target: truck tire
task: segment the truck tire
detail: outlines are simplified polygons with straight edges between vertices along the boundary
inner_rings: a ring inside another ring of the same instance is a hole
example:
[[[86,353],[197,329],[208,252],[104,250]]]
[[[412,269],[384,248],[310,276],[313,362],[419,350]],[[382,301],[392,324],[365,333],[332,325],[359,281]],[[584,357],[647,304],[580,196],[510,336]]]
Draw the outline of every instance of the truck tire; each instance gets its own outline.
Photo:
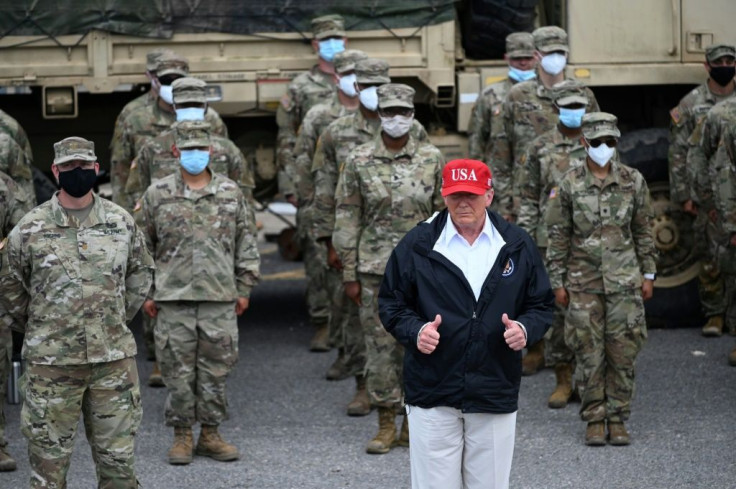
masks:
[[[657,279],[653,298],[644,304],[649,327],[673,328],[680,327],[697,327],[702,325],[704,321],[698,294],[698,273],[700,265],[695,248],[695,238],[692,228],[693,218],[669,201],[668,164],[669,132],[666,128],[647,128],[623,134],[618,145],[618,152],[623,163],[638,170],[644,176],[649,188],[654,215],[652,226],[655,243],[659,252],[657,267]]]
[[[530,31],[534,28],[535,10],[539,0],[470,0],[467,4],[462,19],[463,34],[462,36],[463,46],[468,57],[478,59],[501,59],[505,53],[505,39],[508,34],[520,31]]]

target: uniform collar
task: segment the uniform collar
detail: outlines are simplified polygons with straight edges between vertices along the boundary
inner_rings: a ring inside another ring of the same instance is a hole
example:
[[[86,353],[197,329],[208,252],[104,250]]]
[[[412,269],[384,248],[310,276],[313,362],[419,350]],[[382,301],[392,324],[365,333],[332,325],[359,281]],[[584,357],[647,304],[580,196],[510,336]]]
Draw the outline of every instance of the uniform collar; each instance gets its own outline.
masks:
[[[601,184],[599,179],[593,175],[588,167],[586,158],[583,158],[583,166],[585,173],[585,183],[587,188],[594,186],[602,189],[609,185],[615,184],[620,185],[620,171],[617,154],[614,154],[611,160],[611,167],[609,172]]]
[[[319,69],[319,65],[314,65],[308,73],[308,77],[315,83],[329,87],[334,89],[334,83],[331,75],[323,72]]]
[[[106,222],[106,213],[100,197],[93,193],[93,205],[88,217],[79,227],[93,227],[101,223]],[[71,227],[72,224],[69,216],[59,201],[58,198],[60,191],[57,191],[51,199],[52,213],[54,221],[59,227]]]
[[[177,169],[175,173],[176,193],[180,196],[188,197],[194,195],[196,199],[208,195],[215,195],[219,179],[218,174],[211,171],[209,167],[205,171],[210,172],[212,178],[208,184],[201,189],[194,190],[187,187],[184,181],[181,173],[181,169]]]
[[[410,134],[406,144],[401,150],[396,153],[393,153],[387,149],[381,136],[381,132],[380,130],[374,141],[374,157],[383,159],[394,160],[405,156],[411,159],[415,154],[417,150],[417,145],[415,139]]]
[[[580,141],[579,143],[579,138],[582,137],[582,133],[578,135],[578,136],[574,138],[570,138],[564,135],[559,129],[558,125],[555,125],[555,131],[553,131],[553,142],[556,146],[567,145],[576,145],[581,146]]]

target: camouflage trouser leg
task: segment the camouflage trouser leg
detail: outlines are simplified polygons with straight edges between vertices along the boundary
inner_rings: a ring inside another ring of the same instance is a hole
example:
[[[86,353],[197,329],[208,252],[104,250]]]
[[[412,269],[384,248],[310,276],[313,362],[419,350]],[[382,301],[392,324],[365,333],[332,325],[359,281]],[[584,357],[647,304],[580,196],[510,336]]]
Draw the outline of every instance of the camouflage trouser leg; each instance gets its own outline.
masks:
[[[316,242],[310,238],[301,239],[303,250],[303,257],[307,281],[306,300],[311,323],[315,325],[320,325],[327,324],[329,319],[330,303],[326,281],[326,250],[324,245]]]
[[[592,294],[569,291],[570,303],[565,322],[565,340],[575,353],[576,361],[575,379],[581,396],[581,418],[586,421],[626,421],[630,413],[630,404],[634,391],[634,369],[636,357],[647,336],[643,302],[640,291],[637,289],[629,292],[613,294]]]
[[[155,356],[155,348],[154,333],[156,322],[156,318],[152,318],[144,312],[141,313],[142,319],[143,337],[148,356]]]
[[[334,344],[342,349],[346,372],[350,376],[362,375],[365,367],[365,339],[360,319],[358,306],[345,295],[341,272],[329,268],[327,274],[328,278],[329,294],[332,300],[331,320],[336,322],[335,326],[338,330],[337,335],[338,341]]]
[[[716,254],[719,240],[726,240],[720,234],[716,226],[708,219],[703,219],[707,222],[704,224],[699,223],[693,226],[696,229],[700,229],[704,230],[708,243],[704,251],[703,262],[699,278],[699,295],[704,315],[708,317],[723,315],[726,309],[726,304],[724,292],[724,283],[720,271]]]
[[[725,294],[727,306],[726,309],[726,323],[729,325],[736,324],[736,274],[724,273],[723,278],[725,286]]]
[[[137,367],[133,357],[107,363],[69,366],[29,365],[23,381],[24,402],[21,413],[21,431],[28,440],[29,463],[31,467],[30,488],[64,489],[80,413],[83,414],[86,433],[97,469],[98,487],[105,489],[136,489],[138,485],[134,468],[134,438],[142,417],[142,411]]]
[[[564,329],[565,319],[565,309],[555,302],[555,314],[553,322],[551,326],[545,335],[545,361],[546,365],[552,367],[560,363],[572,363],[574,359],[574,353],[567,345],[565,341]]]
[[[403,348],[383,326],[378,315],[378,294],[382,276],[369,274],[359,274],[359,280],[361,284],[361,298],[362,304],[359,309],[361,324],[365,335],[366,353],[366,365],[365,369],[366,387],[373,405],[380,407],[399,407],[403,399]]]
[[[8,375],[9,376],[11,370],[12,344],[12,335],[10,329],[6,326],[0,324],[0,447],[7,445],[7,442],[4,437],[5,423],[4,407],[5,403]]]
[[[168,392],[165,408],[165,421],[167,426],[190,426],[197,422],[208,425],[218,425],[227,418],[226,378],[238,360],[238,336],[237,321],[234,302],[160,302],[155,334],[156,338],[157,357]]]

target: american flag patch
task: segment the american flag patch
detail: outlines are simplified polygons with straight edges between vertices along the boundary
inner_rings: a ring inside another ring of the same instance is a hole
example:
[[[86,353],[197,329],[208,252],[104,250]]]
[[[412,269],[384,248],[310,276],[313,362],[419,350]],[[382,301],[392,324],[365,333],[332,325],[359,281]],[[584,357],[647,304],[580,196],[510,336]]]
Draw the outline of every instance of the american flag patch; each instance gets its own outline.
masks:
[[[550,190],[549,197],[551,199],[555,199],[558,194],[558,187],[554,187]]]

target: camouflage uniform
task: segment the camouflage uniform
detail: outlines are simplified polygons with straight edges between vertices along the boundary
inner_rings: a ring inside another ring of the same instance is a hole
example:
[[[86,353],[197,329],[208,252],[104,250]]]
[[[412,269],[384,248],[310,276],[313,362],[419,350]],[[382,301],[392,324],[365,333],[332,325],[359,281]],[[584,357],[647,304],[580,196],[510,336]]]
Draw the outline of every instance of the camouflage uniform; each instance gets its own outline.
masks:
[[[4,173],[0,172],[0,242],[33,206],[28,200],[24,192],[20,191],[12,179]],[[6,324],[0,321],[0,451],[7,445],[4,435],[5,424],[4,409],[4,400],[6,392],[6,383],[10,373],[10,369],[12,353],[12,337],[10,329]]]
[[[336,211],[333,242],[343,264],[343,282],[361,282],[360,320],[366,341],[366,385],[373,405],[384,407],[395,407],[401,403],[403,348],[383,327],[378,314],[377,296],[383,272],[391,252],[403,236],[418,223],[445,206],[441,194],[441,174],[445,159],[436,147],[416,139],[410,133],[404,148],[396,154],[387,149],[380,133],[376,138],[352,151],[344,164],[335,193]],[[413,105],[414,90],[403,84],[385,84],[378,88],[379,108]]]
[[[131,112],[127,116],[120,124],[120,132],[116,135],[111,144],[111,182],[114,201],[128,210],[132,210],[134,202],[130,201],[125,191],[131,163],[145,144],[165,130],[169,129],[176,120],[176,115],[173,109],[163,109],[160,105],[165,103],[158,98],[156,103],[145,105]],[[158,76],[173,74],[184,76],[188,75],[188,68],[186,60],[177,56],[162,57],[158,71]],[[212,125],[214,133],[223,137],[227,137],[227,129],[219,115],[213,109],[208,108],[204,119]]]
[[[332,73],[323,72],[316,64],[311,70],[295,77],[287,87],[287,92],[282,98],[277,111],[276,119],[279,129],[277,140],[277,161],[279,169],[279,190],[284,195],[295,195],[296,190],[287,172],[287,168],[294,163],[294,159],[299,155],[294,150],[299,129],[303,119],[312,107],[336,98],[336,89]],[[312,20],[312,32],[316,41],[327,37],[336,36],[345,37],[344,19],[338,15],[329,15],[316,18]]]
[[[0,131],[8,134],[23,149],[30,164],[32,165],[33,159],[31,146],[26,133],[20,124],[12,117],[4,111],[0,110]]]
[[[608,174],[602,182],[592,174],[586,161],[571,164],[572,170],[565,175],[555,193],[551,193],[546,216],[549,238],[547,253],[547,266],[552,289],[564,287],[569,293],[569,306],[565,321],[565,340],[576,356],[576,379],[581,398],[581,418],[589,422],[623,422],[629,417],[634,385],[634,362],[647,336],[641,289],[644,274],[655,274],[656,251],[650,229],[652,214],[647,185],[639,172],[623,165],[613,156]],[[583,117],[583,133],[588,140],[603,136],[619,137],[614,115],[594,113]]]
[[[156,263],[155,281],[150,295],[159,309],[155,331],[156,350],[164,380],[169,392],[165,409],[166,425],[191,427],[196,421],[206,425],[219,425],[226,417],[225,380],[238,358],[238,334],[235,302],[240,297],[248,298],[257,280],[260,261],[256,245],[255,230],[250,220],[246,201],[236,183],[220,174],[212,173],[210,182],[200,190],[191,189],[185,184],[181,172],[175,172],[150,186],[143,196],[141,209],[135,213]],[[195,140],[193,136],[188,143],[200,147],[207,141]]]
[[[510,90],[503,105],[503,121],[505,138],[498,141],[498,149],[496,153],[497,166],[512,168],[512,176],[516,171],[520,160],[523,156],[529,143],[538,136],[554,128],[558,119],[552,100],[550,90],[537,80],[530,80],[516,84]],[[560,29],[556,27],[544,27],[535,30],[535,44],[538,50],[543,51],[561,49],[567,50],[567,35]],[[587,101],[586,113],[598,111],[599,107],[596,99],[591,89],[585,88]],[[501,191],[500,198],[508,200],[512,197]],[[494,182],[494,192],[498,194],[499,190]],[[515,203],[514,208],[519,205]]]
[[[95,196],[88,217],[81,223],[61,206],[57,193],[53,198],[25,215],[11,232],[2,258],[5,270],[0,283],[0,300],[14,329],[25,333],[23,356],[28,363],[23,384],[24,403],[21,413],[21,431],[27,439],[31,469],[30,488],[64,488],[80,414],[84,415],[85,427],[97,470],[99,488],[137,488],[134,467],[134,437],[142,416],[139,384],[134,356],[136,352],[135,340],[127,325],[141,306],[151,284],[153,264],[142,235],[129,214],[113,203]],[[94,144],[79,138],[68,138],[55,144],[55,163],[78,159],[92,161]]]
[[[468,132],[469,158],[483,161],[491,167],[494,183],[494,192],[498,192],[499,197],[494,199],[491,209],[498,211],[505,215],[511,213],[511,208],[500,209],[502,202],[509,203],[508,195],[511,189],[511,166],[500,166],[497,162],[504,161],[508,164],[508,160],[499,159],[495,157],[495,141],[500,138],[504,138],[502,113],[503,103],[509,91],[517,82],[509,77],[488,86],[483,90],[473,107]],[[529,32],[511,33],[506,39],[506,54],[510,57],[532,57],[534,53],[534,44],[533,37]]]
[[[520,162],[514,184],[515,192],[520,198],[520,209],[517,224],[531,235],[540,249],[541,256],[545,256],[548,239],[544,215],[549,201],[558,190],[559,183],[572,164],[579,164],[585,160],[585,150],[580,142],[581,132],[573,136],[562,134],[559,123],[555,128],[539,136],[531,142]],[[562,363],[572,363],[575,355],[565,343],[564,336],[564,309],[557,305],[554,322],[545,335],[545,349],[546,365],[553,366]],[[561,106],[574,103],[587,104],[583,88],[579,83],[571,80],[566,80],[553,87],[553,97],[557,104]]]
[[[20,191],[24,193],[31,202],[35,205],[36,200],[33,180],[32,163],[27,154],[11,135],[4,132],[0,132],[0,171],[6,174],[14,180]]]

